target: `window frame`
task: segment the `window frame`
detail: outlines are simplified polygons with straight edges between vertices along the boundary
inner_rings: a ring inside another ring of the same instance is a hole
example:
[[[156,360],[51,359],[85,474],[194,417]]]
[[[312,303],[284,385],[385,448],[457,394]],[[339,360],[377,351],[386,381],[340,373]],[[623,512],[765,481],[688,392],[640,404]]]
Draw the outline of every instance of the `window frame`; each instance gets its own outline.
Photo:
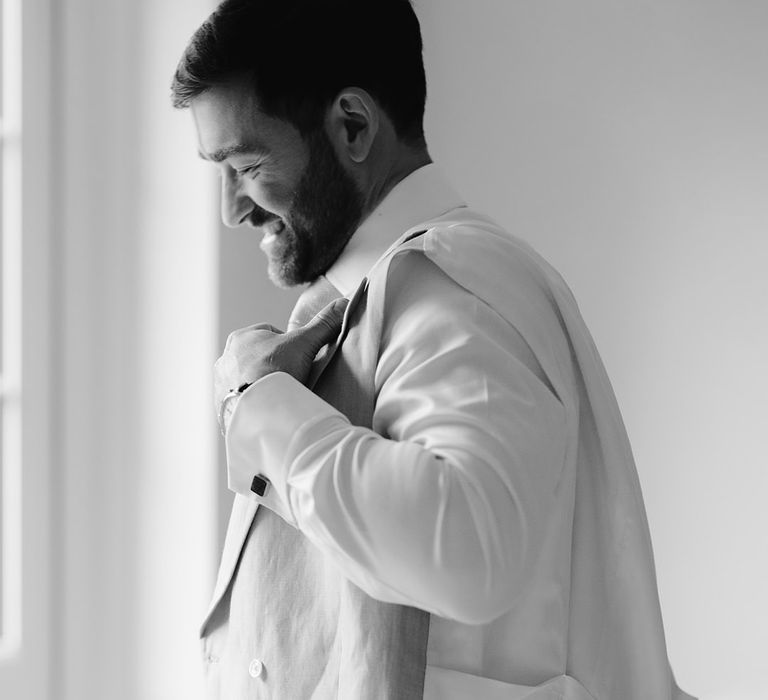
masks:
[[[51,421],[52,409],[51,242],[50,220],[51,204],[51,7],[50,0],[2,0],[4,67],[17,68],[3,80],[3,167],[3,342],[4,358],[3,411],[4,415],[2,520],[3,554],[3,636],[0,642],[0,697],[23,697],[29,700],[49,698],[50,685],[51,641],[54,635],[50,598],[52,562],[51,531]]]
[[[2,269],[0,295],[2,306],[2,367],[0,371],[0,409],[2,437],[2,451],[0,455],[0,478],[2,482],[2,507],[0,511],[0,535],[2,558],[0,570],[0,660],[17,656],[21,642],[21,425],[20,421],[21,369],[21,172],[21,50],[20,37],[21,11],[20,0],[0,0],[2,19],[2,56],[0,84],[4,109],[0,121],[0,161],[2,169],[2,217],[0,221],[0,244],[2,248]]]

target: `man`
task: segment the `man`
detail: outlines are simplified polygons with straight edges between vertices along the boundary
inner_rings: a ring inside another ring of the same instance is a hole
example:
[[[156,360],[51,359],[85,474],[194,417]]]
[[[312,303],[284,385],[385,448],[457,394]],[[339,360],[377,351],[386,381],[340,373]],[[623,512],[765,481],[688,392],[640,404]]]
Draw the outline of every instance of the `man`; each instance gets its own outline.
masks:
[[[202,158],[217,164],[222,180],[222,216],[229,226],[248,225],[262,231],[270,278],[282,287],[309,283],[284,332],[263,324],[233,332],[216,367],[216,404],[227,447],[229,486],[236,495],[211,610],[201,630],[210,698],[328,699],[495,698],[625,700],[686,698],[675,684],[667,659],[648,531],[632,457],[609,381],[567,286],[553,269],[524,243],[465,205],[430,161],[422,126],[426,90],[418,22],[408,0],[225,0],[193,37],[178,66],[173,85],[174,104],[192,110]]]

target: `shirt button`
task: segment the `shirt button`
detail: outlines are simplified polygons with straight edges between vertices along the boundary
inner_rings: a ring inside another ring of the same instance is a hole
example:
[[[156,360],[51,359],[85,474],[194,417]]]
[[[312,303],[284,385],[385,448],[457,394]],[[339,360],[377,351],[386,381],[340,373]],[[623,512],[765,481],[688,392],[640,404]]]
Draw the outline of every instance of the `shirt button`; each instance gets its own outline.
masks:
[[[253,678],[257,678],[261,676],[263,671],[263,664],[259,659],[255,659],[250,662],[249,668],[249,675]]]

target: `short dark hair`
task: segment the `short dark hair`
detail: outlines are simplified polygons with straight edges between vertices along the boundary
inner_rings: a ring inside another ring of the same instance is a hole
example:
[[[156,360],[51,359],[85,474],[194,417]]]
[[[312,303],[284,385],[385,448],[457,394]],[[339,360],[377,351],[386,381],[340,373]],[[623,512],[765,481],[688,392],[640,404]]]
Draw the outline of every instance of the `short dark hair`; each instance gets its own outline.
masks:
[[[345,87],[357,87],[368,91],[390,118],[400,139],[407,142],[422,142],[426,87],[419,22],[409,0],[224,0],[192,36],[178,65],[172,84],[172,101],[176,108],[188,107],[193,99],[211,87],[242,76],[251,80],[261,107],[267,115],[290,121],[304,135],[320,127],[326,111],[337,94]]]

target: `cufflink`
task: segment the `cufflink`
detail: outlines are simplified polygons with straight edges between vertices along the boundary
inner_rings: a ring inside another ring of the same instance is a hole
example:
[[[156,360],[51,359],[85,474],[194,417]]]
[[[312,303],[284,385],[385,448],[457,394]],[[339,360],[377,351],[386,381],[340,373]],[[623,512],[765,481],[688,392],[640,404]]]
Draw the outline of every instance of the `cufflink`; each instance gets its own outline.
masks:
[[[268,479],[260,475],[254,476],[250,489],[258,496],[263,497],[264,496],[270,483]]]

